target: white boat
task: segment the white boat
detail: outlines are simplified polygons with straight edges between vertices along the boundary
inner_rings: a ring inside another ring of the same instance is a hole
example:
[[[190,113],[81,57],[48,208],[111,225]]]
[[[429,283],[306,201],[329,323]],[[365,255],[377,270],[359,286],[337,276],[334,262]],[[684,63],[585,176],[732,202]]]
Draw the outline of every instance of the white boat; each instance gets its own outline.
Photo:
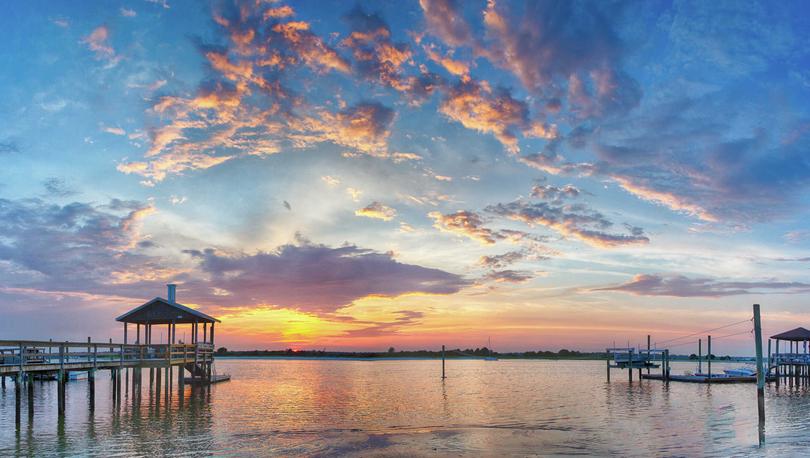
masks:
[[[80,371],[76,372],[69,372],[68,377],[69,380],[84,380],[88,379],[88,373],[85,371]]]
[[[727,369],[723,371],[726,375],[730,376],[741,377],[751,377],[756,376],[757,373],[755,369],[748,368],[742,367],[744,368]]]

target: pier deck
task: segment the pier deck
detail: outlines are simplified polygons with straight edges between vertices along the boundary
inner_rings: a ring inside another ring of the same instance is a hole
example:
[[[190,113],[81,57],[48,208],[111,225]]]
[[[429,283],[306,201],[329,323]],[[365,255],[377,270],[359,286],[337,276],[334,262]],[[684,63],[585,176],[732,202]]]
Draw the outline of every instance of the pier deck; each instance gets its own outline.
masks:
[[[84,371],[129,368],[150,368],[172,366],[203,366],[213,362],[213,345],[208,343],[147,345],[131,344],[83,342],[24,341],[0,340],[0,376],[15,376],[28,373]]]

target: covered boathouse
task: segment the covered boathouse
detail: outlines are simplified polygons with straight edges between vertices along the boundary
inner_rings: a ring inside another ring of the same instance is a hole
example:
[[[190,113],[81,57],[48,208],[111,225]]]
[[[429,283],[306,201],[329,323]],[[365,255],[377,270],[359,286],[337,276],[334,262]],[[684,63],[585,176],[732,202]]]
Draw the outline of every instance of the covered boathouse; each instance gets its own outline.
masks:
[[[810,330],[803,327],[799,327],[772,336],[769,338],[775,340],[775,351],[772,357],[770,368],[776,372],[777,379],[782,376],[790,378],[806,378],[810,377],[810,352],[808,346],[808,342],[810,342]],[[785,352],[782,352],[781,343],[786,343]]]
[[[116,318],[116,321],[123,323],[123,344],[128,344],[129,324],[135,324],[135,344],[150,348],[156,345],[165,347],[166,356],[170,361],[178,357],[186,364],[180,364],[178,378],[182,381],[185,377],[184,371],[188,370],[191,376],[190,382],[216,382],[227,378],[215,376],[213,369],[214,335],[215,326],[220,320],[176,302],[176,285],[170,283],[167,287],[167,299],[157,297]],[[189,325],[190,335],[190,342],[177,341],[177,325],[178,325]],[[166,326],[165,339],[155,337],[154,331],[155,327]],[[167,368],[167,376],[171,377],[171,363]],[[193,361],[189,361],[189,352],[194,354]]]

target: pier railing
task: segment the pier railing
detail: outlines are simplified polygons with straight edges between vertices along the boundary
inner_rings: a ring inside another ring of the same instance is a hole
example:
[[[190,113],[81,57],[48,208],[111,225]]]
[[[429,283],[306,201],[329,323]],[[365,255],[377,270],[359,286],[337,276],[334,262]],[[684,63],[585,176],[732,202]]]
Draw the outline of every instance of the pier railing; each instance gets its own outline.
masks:
[[[16,341],[0,340],[0,371],[5,372],[18,370],[22,372],[56,370],[63,368],[107,368],[117,366],[128,366],[148,365],[152,363],[179,364],[211,361],[213,357],[213,346],[207,343],[187,344],[136,344],[77,342],[30,341]]]
[[[772,363],[775,364],[792,365],[790,364],[803,365],[810,365],[810,354],[800,353],[781,353],[773,355]]]

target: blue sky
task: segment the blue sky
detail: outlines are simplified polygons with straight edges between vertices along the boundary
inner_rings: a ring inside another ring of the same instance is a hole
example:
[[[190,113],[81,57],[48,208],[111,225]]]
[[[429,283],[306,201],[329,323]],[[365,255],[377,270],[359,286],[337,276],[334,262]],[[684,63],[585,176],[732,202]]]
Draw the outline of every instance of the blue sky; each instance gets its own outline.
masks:
[[[232,347],[420,348],[448,344],[479,346],[490,336],[502,349],[599,348],[613,340],[639,342],[650,332],[662,340],[749,316],[751,302],[763,303],[767,331],[808,324],[810,242],[807,206],[810,181],[810,51],[807,47],[810,13],[805,2],[764,3],[716,2],[246,2],[30,2],[4,5],[0,23],[7,33],[0,47],[0,302],[11,318],[0,323],[1,334],[30,338],[104,338],[118,332],[111,317],[163,292],[165,282],[179,283],[179,300],[225,318],[219,338]],[[727,353],[748,353],[751,340],[744,336],[728,340]],[[46,310],[53,317],[32,324],[26,317]]]

